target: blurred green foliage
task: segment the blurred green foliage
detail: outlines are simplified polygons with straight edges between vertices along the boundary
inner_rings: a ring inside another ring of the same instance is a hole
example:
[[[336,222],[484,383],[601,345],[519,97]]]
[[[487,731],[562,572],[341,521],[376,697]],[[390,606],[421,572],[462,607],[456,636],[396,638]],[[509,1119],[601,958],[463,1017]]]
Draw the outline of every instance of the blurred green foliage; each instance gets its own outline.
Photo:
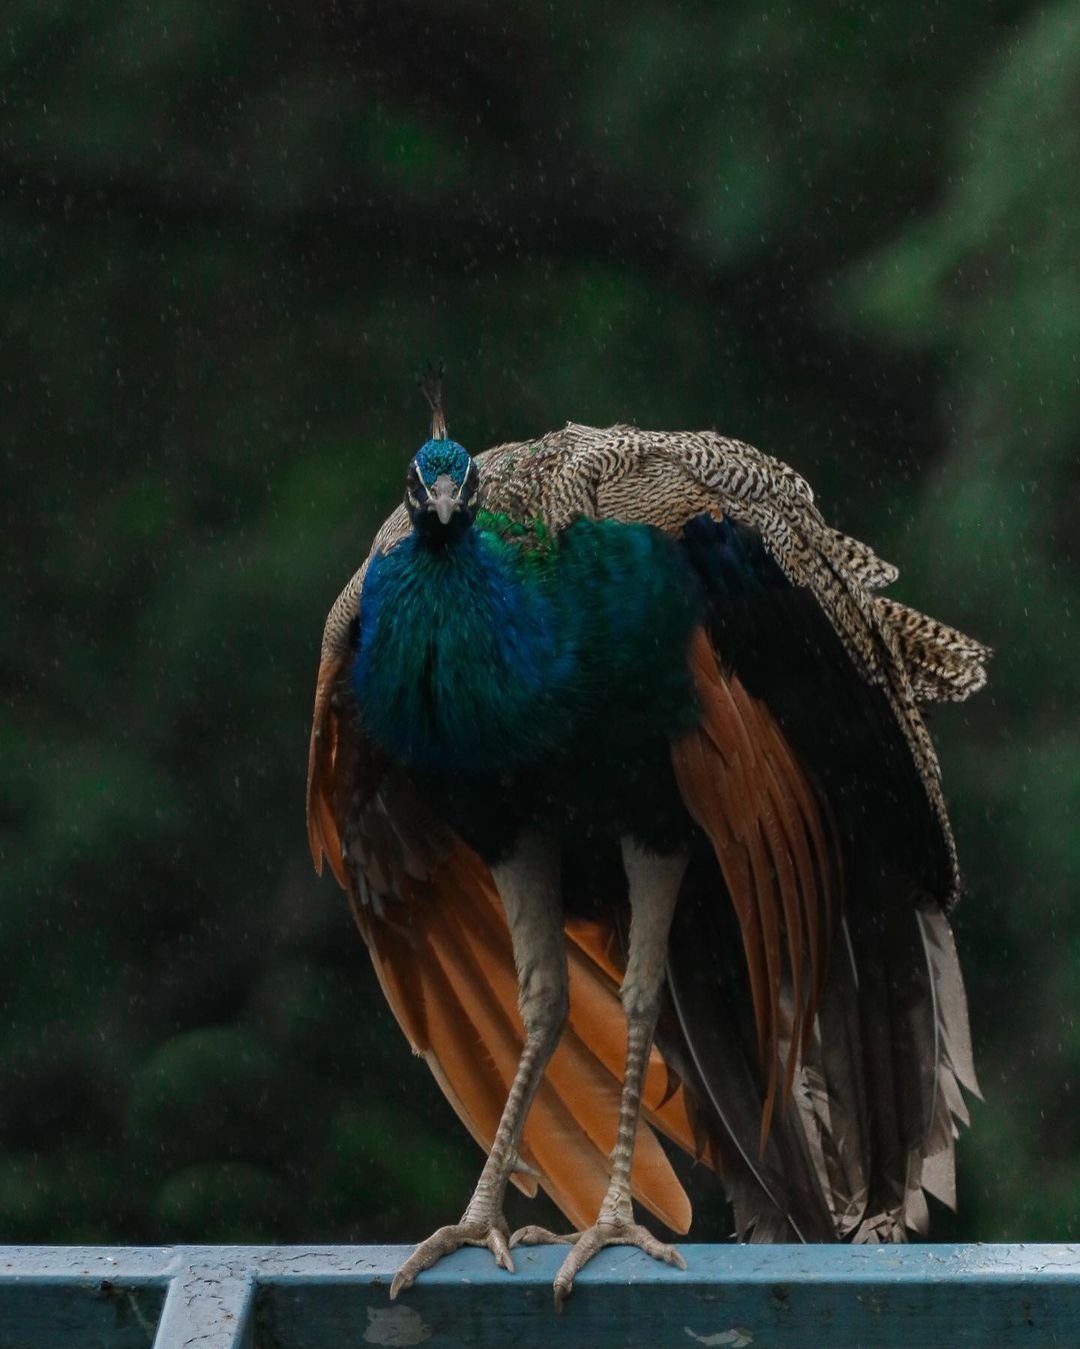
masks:
[[[462,1208],[480,1159],[388,1016],[340,894],[311,874],[301,822],[306,740],[321,618],[400,492],[402,467],[426,428],[409,376],[429,356],[449,360],[451,428],[473,449],[575,420],[723,429],[782,456],[808,474],[829,517],[902,565],[897,593],[997,647],[990,692],[934,716],[970,890],[957,916],[986,1101],[961,1145],[961,1212],[935,1215],[934,1235],[977,1239],[1068,1239],[1080,1224],[1080,729],[1080,589],[1074,545],[1080,486],[1080,2],[724,4],[639,0],[551,7],[440,0],[389,6],[227,0],[216,5],[11,0],[0,50],[0,278],[8,333],[2,363],[4,544],[0,732],[0,1241],[409,1240]],[[698,1239],[723,1237],[729,1224],[716,1188],[697,1177]]]

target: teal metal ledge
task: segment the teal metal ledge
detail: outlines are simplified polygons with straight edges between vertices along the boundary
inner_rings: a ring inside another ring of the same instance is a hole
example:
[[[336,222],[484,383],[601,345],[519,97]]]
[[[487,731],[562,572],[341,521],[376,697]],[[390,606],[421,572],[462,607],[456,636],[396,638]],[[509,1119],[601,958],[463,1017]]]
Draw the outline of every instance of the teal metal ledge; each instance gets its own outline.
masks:
[[[0,1349],[345,1349],[380,1346],[547,1349],[549,1345],[699,1349],[805,1349],[809,1346],[1013,1346],[1080,1346],[1080,1245],[821,1247],[682,1246],[689,1270],[679,1272],[630,1250],[603,1251],[579,1277],[564,1316],[555,1316],[550,1285],[564,1252],[554,1248],[517,1249],[514,1276],[497,1269],[488,1253],[467,1249],[444,1261],[393,1304],[388,1299],[389,1280],[408,1250],[400,1247],[172,1247],[150,1248],[0,1247]]]

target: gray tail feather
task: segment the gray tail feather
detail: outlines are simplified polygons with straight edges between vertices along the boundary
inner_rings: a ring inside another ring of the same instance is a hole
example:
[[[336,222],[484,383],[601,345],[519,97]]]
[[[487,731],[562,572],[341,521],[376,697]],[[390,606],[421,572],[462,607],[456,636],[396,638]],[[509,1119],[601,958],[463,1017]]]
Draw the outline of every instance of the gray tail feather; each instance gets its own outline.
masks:
[[[968,1118],[963,1091],[978,1095],[963,986],[953,938],[945,916],[935,904],[895,903],[881,913],[851,912],[837,930],[822,1001],[811,1036],[800,1059],[789,1106],[779,1106],[764,1151],[759,1146],[762,1088],[748,992],[737,957],[741,947],[722,899],[691,892],[683,895],[672,931],[669,983],[677,1028],[660,1045],[695,1101],[696,1122],[724,1177],[734,1207],[737,1237],[755,1242],[816,1241],[896,1242],[928,1228],[926,1193],[955,1206],[955,1139]]]

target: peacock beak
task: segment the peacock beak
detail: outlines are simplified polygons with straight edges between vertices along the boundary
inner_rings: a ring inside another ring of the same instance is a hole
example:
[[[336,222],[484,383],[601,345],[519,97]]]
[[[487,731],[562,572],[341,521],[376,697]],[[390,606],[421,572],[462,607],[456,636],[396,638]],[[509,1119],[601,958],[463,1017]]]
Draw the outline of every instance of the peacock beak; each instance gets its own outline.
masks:
[[[443,474],[438,476],[429,489],[427,509],[435,511],[440,523],[445,526],[450,520],[452,516],[461,506],[460,489],[451,476]]]

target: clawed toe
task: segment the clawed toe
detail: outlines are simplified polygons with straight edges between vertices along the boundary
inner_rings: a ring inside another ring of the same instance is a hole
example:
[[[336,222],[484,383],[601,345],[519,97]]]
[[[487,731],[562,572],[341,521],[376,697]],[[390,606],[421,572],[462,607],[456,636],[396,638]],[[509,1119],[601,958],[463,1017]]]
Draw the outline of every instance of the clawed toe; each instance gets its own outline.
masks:
[[[574,1246],[565,1259],[554,1281],[554,1297],[556,1310],[562,1312],[567,1297],[572,1293],[575,1276],[599,1250],[611,1245],[634,1245],[651,1257],[685,1270],[686,1262],[675,1246],[660,1241],[641,1225],[627,1218],[602,1216],[592,1227],[577,1235]]]
[[[390,1299],[395,1299],[400,1292],[410,1287],[420,1273],[432,1266],[445,1256],[466,1245],[484,1247],[490,1250],[498,1265],[511,1274],[515,1269],[509,1251],[508,1228],[504,1220],[500,1218],[493,1222],[464,1222],[443,1227],[419,1244],[395,1275],[390,1288]]]

